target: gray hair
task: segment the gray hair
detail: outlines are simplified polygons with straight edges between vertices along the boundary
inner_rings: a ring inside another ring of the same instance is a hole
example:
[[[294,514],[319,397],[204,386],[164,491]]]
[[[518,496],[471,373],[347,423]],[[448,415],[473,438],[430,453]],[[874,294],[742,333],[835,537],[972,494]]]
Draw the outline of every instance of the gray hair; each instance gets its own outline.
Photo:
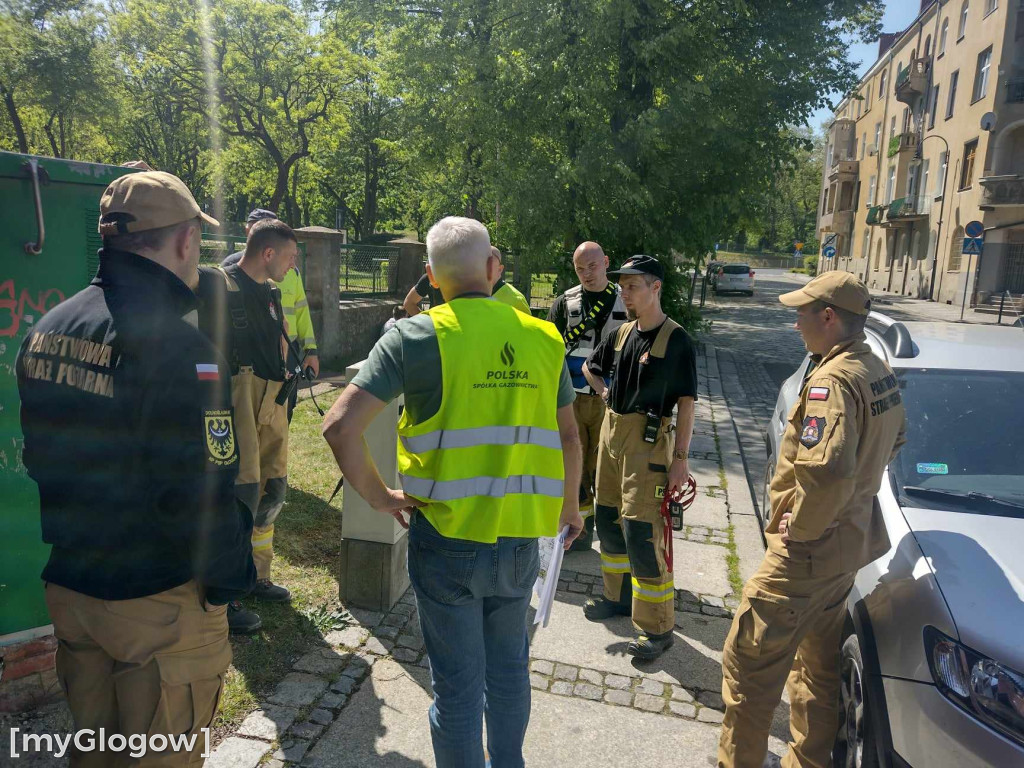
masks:
[[[489,233],[482,223],[470,218],[450,216],[442,219],[432,226],[427,235],[426,244],[429,263],[436,280],[444,279],[456,281],[478,270],[483,270],[491,254]]]

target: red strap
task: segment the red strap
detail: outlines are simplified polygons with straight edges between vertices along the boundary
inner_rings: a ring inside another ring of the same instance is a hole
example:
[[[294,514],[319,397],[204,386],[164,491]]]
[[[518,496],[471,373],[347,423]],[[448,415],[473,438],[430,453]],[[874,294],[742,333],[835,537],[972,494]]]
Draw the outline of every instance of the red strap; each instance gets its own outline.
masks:
[[[670,490],[666,487],[661,508],[661,513],[664,523],[665,553],[666,567],[669,574],[673,572],[673,547],[672,524],[670,506],[672,495]]]

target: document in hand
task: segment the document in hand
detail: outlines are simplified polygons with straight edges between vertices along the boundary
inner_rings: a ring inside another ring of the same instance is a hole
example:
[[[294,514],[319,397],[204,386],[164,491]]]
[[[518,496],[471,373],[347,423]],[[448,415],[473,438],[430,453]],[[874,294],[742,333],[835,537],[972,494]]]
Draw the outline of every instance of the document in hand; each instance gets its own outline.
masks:
[[[569,526],[564,526],[557,537],[541,537],[538,541],[540,560],[540,571],[534,588],[539,600],[534,623],[546,627],[549,620],[563,558],[564,546]]]

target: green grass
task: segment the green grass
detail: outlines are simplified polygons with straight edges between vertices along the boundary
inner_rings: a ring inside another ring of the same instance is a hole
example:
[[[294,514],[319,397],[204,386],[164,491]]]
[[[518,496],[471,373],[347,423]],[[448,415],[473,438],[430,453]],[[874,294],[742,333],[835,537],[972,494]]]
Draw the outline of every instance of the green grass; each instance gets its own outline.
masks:
[[[258,611],[263,621],[261,632],[251,636],[232,636],[234,659],[228,675],[215,728],[222,734],[234,728],[271,693],[278,682],[289,672],[294,661],[321,638],[321,629],[329,629],[329,613],[340,608],[337,577],[339,543],[341,539],[340,493],[329,508],[324,504],[337,482],[338,471],[328,447],[320,435],[321,418],[308,398],[297,405],[291,426],[289,445],[289,486],[287,502],[276,522],[272,579],[292,591],[292,604],[273,604],[243,601],[249,608]],[[328,408],[340,394],[340,390],[318,398],[322,407]]]

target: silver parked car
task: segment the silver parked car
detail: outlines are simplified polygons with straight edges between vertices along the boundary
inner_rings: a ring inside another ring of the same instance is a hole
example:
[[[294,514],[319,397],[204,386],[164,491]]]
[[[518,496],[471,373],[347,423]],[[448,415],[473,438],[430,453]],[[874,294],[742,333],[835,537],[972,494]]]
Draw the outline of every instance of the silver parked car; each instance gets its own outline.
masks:
[[[876,497],[891,541],[890,552],[859,571],[851,594],[842,653],[842,721],[833,758],[838,767],[953,768],[1024,766],[1024,334],[1020,329],[945,323],[900,323],[872,312],[866,331],[871,349],[890,364],[898,378],[907,414],[907,443],[888,468]],[[789,411],[798,397],[811,361],[807,357],[795,374],[784,383],[765,437],[768,459],[762,502],[762,530],[770,516],[768,489]]]

